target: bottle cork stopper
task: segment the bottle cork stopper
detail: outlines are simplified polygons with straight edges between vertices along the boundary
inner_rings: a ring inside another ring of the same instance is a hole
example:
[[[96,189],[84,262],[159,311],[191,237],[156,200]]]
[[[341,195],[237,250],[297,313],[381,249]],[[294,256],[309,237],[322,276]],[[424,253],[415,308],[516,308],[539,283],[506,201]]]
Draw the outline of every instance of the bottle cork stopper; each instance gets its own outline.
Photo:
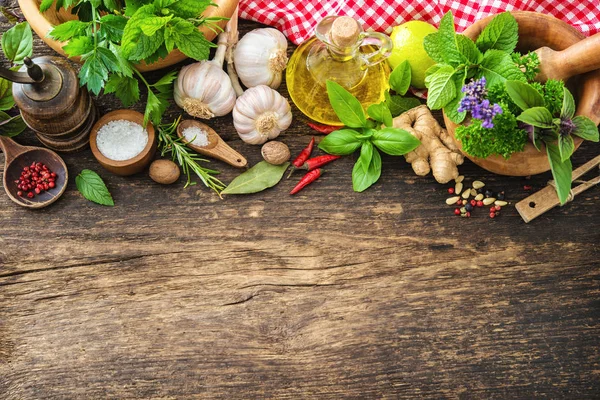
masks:
[[[333,22],[330,33],[332,42],[336,45],[340,47],[347,47],[355,44],[357,40],[360,33],[360,29],[359,25],[356,20],[350,17],[346,16],[339,17]]]

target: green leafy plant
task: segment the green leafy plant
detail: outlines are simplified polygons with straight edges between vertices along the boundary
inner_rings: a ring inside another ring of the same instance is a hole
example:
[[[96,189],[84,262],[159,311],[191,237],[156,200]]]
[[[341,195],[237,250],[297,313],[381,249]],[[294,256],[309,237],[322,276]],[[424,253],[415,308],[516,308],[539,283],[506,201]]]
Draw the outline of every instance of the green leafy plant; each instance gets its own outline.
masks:
[[[494,17],[484,29],[475,42],[466,36],[455,33],[452,12],[447,12],[442,19],[438,31],[425,37],[423,46],[429,55],[436,63],[426,73],[425,83],[428,89],[427,105],[432,109],[444,109],[445,114],[455,123],[462,123],[467,113],[459,111],[460,102],[463,96],[461,90],[467,79],[485,77],[489,86],[509,80],[515,80],[526,81],[526,75],[519,67],[521,62],[527,63],[529,59],[515,61],[512,56],[518,40],[518,25],[513,16],[508,12],[501,13]]]
[[[370,113],[378,118],[373,118],[383,123],[385,118],[390,119],[399,115],[408,110],[421,105],[421,101],[415,97],[411,97],[405,96],[410,86],[411,78],[411,71],[410,64],[405,60],[394,69],[390,75],[389,80],[389,85],[391,90],[387,90],[384,94],[384,101],[378,104],[370,106]]]
[[[141,62],[151,64],[168,55],[170,51],[176,48],[189,57],[198,60],[208,59],[210,48],[215,46],[196,28],[206,23],[213,30],[219,29],[214,23],[221,18],[204,18],[200,15],[210,6],[215,5],[209,0],[127,0],[123,2],[115,0],[56,0],[56,8],[71,8],[71,12],[78,16],[78,20],[69,21],[56,26],[48,35],[54,39],[68,42],[62,49],[71,57],[80,57],[83,62],[79,75],[81,85],[85,85],[93,94],[98,95],[104,87],[104,93],[114,93],[122,102],[126,108],[140,101],[140,82],[146,87],[148,94],[145,115],[145,123],[150,120],[156,125],[160,123],[162,115],[169,105],[168,100],[171,96],[172,81],[177,77],[173,71],[151,85],[135,67],[134,63]],[[51,7],[55,0],[43,0],[39,8],[42,12]]]
[[[354,166],[352,173],[353,189],[357,192],[362,192],[378,181],[381,174],[382,162],[379,150],[390,155],[402,155],[414,150],[421,142],[405,130],[392,127],[392,118],[388,107],[384,104],[370,106],[367,111],[370,119],[366,117],[360,102],[340,85],[332,81],[327,81],[327,91],[331,105],[341,122],[345,124],[344,128],[335,131],[326,136],[319,144],[319,148],[330,154],[341,155],[349,155],[360,149],[360,155]],[[384,127],[380,127],[383,121]]]
[[[76,186],[80,193],[87,199],[98,204],[109,206],[114,206],[114,202],[112,197],[101,177],[94,171],[85,168],[76,178]]]
[[[574,98],[567,88],[563,86],[562,105],[560,111],[553,113],[549,108],[544,96],[532,85],[518,81],[506,81],[506,90],[511,100],[523,111],[515,118],[531,128],[533,143],[537,149],[541,151],[542,143],[545,145],[557,193],[561,204],[567,201],[571,187],[572,169],[570,158],[575,149],[573,135],[578,136],[585,140],[599,142],[598,128],[594,122],[585,116],[575,116],[576,108]]]
[[[262,161],[238,176],[220,193],[223,194],[247,194],[259,192],[276,185],[282,178],[290,163],[288,162],[281,165],[274,165],[266,162],[266,161]]]
[[[181,117],[169,124],[163,124],[157,125],[158,139],[158,148],[161,152],[161,157],[171,153],[172,160],[180,165],[187,178],[184,188],[196,184],[192,179],[192,173],[196,174],[206,186],[213,190],[220,195],[220,191],[226,186],[221,181],[214,176],[220,172],[202,167],[198,162],[209,162],[208,160],[201,158],[184,144],[181,138],[177,136],[176,131],[180,121]]]
[[[32,33],[28,22],[20,22],[13,26],[3,34],[0,41],[3,52],[7,60],[11,62],[11,68],[19,68],[18,65],[23,63],[24,58],[32,56],[33,40]],[[0,78],[0,135],[11,137],[15,136],[23,132],[27,128],[20,115],[11,116],[6,111],[12,110],[15,105],[12,93],[12,83],[4,78]]]

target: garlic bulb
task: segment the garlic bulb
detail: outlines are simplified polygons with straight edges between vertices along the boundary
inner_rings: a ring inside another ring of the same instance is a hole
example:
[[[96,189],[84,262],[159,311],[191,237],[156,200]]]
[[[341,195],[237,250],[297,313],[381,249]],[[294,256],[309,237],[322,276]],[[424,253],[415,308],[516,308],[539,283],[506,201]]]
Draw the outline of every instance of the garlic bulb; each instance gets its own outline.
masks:
[[[260,85],[247,90],[238,98],[233,111],[233,121],[236,130],[243,141],[250,144],[262,144],[269,140],[276,138],[281,132],[290,126],[292,119],[291,108],[287,100],[276,91],[264,85]]]
[[[280,86],[282,78],[282,72],[285,68],[287,63],[287,39],[281,32],[273,28],[259,28],[249,32],[240,39],[233,53],[233,60],[238,75],[243,84],[248,88],[260,85],[266,85],[275,89]]]
[[[233,109],[236,99],[236,95],[233,89],[228,75],[213,61],[203,61],[183,67],[180,72],[174,87],[174,101],[189,114],[196,117],[207,119],[217,116],[222,116],[228,114]]]

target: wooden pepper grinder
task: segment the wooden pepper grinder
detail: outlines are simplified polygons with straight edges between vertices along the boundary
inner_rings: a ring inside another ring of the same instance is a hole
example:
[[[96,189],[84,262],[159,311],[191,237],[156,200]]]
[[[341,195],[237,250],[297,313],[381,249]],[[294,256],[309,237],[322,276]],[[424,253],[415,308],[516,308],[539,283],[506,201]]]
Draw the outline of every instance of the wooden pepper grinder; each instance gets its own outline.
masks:
[[[74,152],[84,149],[89,144],[89,133],[98,116],[96,108],[89,94],[85,88],[80,88],[76,72],[64,58],[47,56],[42,56],[32,60],[28,58],[24,59],[25,64],[18,73],[0,68],[0,76],[13,82],[12,91],[15,102],[19,108],[24,122],[33,130],[40,141],[47,147],[57,151],[66,152]]]

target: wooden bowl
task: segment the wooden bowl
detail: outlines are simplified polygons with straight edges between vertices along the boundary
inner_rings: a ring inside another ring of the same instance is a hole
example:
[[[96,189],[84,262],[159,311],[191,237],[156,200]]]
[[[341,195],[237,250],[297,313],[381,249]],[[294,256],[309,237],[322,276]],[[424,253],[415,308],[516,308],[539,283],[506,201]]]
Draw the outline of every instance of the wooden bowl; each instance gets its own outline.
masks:
[[[42,0],[18,0],[18,3],[25,17],[38,36],[50,47],[63,56],[68,57],[62,48],[67,42],[60,42],[48,37],[48,34],[53,27],[61,23],[78,18],[62,8],[57,12],[54,5],[50,7],[46,12],[40,14],[39,7]],[[220,17],[230,18],[233,14],[238,4],[238,0],[212,0],[218,7],[210,7],[203,13],[203,17],[207,18]],[[142,72],[156,70],[176,64],[186,59],[188,57],[175,48],[167,57],[149,65],[142,63],[136,65],[137,69]],[[205,36],[207,40],[212,41],[217,35],[210,29],[204,25],[198,28]],[[225,27],[227,21],[216,22],[221,28]],[[80,62],[79,57],[74,57],[74,61]]]
[[[523,53],[547,46],[555,50],[562,50],[583,39],[584,35],[568,24],[551,16],[533,12],[518,11],[512,13],[518,23],[519,29],[519,41],[516,49]],[[491,172],[503,175],[516,176],[527,176],[547,172],[550,168],[545,149],[537,150],[529,141],[522,152],[515,153],[507,160],[501,156],[495,155],[483,159],[471,156],[463,152],[469,159],[479,166]],[[596,124],[600,123],[600,69],[571,78],[567,82],[575,98],[577,105],[577,115],[584,115],[593,120]],[[476,22],[462,33],[474,41],[494,16],[490,16]],[[444,113],[444,119],[447,129],[461,150],[461,143],[455,138],[454,133],[458,125],[452,122]],[[574,137],[576,148],[581,144],[582,140],[578,137]]]
[[[120,120],[128,120],[143,126],[144,115],[140,113],[132,110],[123,109],[113,111],[100,118],[93,127],[90,136],[90,145],[93,155],[102,166],[107,170],[117,175],[126,176],[134,174],[142,171],[147,167],[154,157],[157,147],[155,131],[153,125],[149,122],[146,128],[148,135],[148,142],[140,154],[128,160],[116,161],[108,158],[101,153],[98,148],[96,142],[98,131],[102,126],[111,121]]]

